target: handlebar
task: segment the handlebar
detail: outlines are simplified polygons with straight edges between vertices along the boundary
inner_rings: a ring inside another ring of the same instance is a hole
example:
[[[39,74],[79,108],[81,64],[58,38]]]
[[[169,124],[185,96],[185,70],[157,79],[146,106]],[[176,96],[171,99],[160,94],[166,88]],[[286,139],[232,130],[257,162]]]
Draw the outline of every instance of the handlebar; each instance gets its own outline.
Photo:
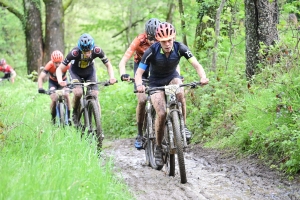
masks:
[[[198,86],[204,85],[199,82],[190,82],[192,83],[180,84],[174,84],[163,86],[158,87],[154,87],[150,88],[151,87],[146,87],[145,93],[148,94],[151,92],[159,90],[162,90],[168,92],[166,91],[171,92],[172,92],[172,91],[176,93],[177,89],[179,89],[181,87],[186,87],[188,86],[193,89],[197,87]],[[134,93],[138,93],[137,89],[136,91],[135,89]]]
[[[87,87],[91,85],[100,85],[107,86],[112,85],[109,81],[106,81],[102,82],[74,82],[69,84],[73,86],[79,85],[85,87]],[[117,80],[116,83],[118,82]]]

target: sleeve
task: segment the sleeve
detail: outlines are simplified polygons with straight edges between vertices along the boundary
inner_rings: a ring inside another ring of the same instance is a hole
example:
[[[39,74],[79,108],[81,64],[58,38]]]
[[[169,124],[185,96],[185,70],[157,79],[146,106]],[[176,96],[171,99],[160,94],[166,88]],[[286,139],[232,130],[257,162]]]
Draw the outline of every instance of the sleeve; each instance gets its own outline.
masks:
[[[183,56],[188,60],[193,57],[194,57],[192,53],[188,47],[182,43],[179,43],[179,50],[180,56]]]
[[[73,60],[79,57],[80,55],[80,50],[76,47],[74,48],[69,52],[65,58],[62,63],[66,66]]]
[[[96,46],[95,46],[93,50],[93,55],[94,53],[95,57],[99,57],[103,63],[104,64],[106,64],[108,61],[109,63],[109,61],[104,52],[100,47]]]
[[[152,51],[152,46],[147,49],[142,57],[141,62],[139,64],[138,68],[143,68],[141,69],[146,70],[150,64],[150,60],[151,60],[153,54]]]
[[[51,61],[49,61],[45,66],[43,70],[44,73],[48,74],[51,67]]]
[[[126,51],[124,55],[127,59],[130,59],[136,50],[139,45],[140,41],[138,37],[136,37],[132,42],[129,47]]]

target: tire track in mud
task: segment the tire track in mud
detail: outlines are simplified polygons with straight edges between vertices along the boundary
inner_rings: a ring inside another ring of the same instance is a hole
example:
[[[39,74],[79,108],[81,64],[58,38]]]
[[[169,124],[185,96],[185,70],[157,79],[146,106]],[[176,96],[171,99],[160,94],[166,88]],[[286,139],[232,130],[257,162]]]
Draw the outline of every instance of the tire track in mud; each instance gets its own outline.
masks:
[[[116,175],[124,179],[136,199],[143,200],[169,199],[176,200],[188,200],[192,199],[207,200],[229,199],[246,200],[276,199],[285,200],[293,200],[300,199],[300,183],[299,179],[292,182],[282,179],[278,173],[267,168],[260,164],[254,158],[248,158],[238,159],[233,155],[220,151],[208,149],[204,149],[199,146],[195,146],[191,145],[185,152],[185,162],[188,182],[185,184],[181,184],[177,164],[175,177],[170,177],[164,173],[164,170],[159,171],[151,168],[145,165],[145,150],[138,151],[134,147],[134,139],[121,139],[104,143],[105,148],[102,153],[103,159],[113,159],[115,164],[114,170]]]

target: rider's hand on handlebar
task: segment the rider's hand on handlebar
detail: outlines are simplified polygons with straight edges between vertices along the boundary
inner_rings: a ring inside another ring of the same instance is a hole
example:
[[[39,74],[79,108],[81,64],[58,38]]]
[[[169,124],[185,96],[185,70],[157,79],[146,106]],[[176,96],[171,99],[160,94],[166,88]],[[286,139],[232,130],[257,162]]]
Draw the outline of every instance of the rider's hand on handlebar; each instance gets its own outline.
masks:
[[[109,83],[112,85],[118,81],[114,78],[110,78]]]
[[[138,93],[144,93],[145,91],[145,86],[143,85],[137,85],[136,89]]]
[[[67,82],[66,81],[62,81],[58,83],[60,84],[58,85],[64,86],[62,87],[67,86]]]
[[[122,74],[121,76],[121,80],[124,81],[130,81],[130,75],[128,74]]]
[[[209,80],[209,79],[205,77],[206,78],[201,78],[200,83],[202,84],[200,85],[204,85],[208,84]]]
[[[46,93],[46,92],[43,88],[39,88],[38,91],[38,93]]]

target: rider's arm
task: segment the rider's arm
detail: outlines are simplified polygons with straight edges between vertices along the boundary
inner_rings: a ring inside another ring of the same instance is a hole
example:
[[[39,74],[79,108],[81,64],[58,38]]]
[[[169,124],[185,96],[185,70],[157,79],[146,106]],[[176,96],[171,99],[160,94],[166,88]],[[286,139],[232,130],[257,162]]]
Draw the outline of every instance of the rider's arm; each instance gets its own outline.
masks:
[[[62,63],[61,63],[57,69],[56,70],[56,75],[58,83],[61,84],[63,82],[62,78],[63,72],[67,66]]]
[[[195,57],[191,57],[189,60],[189,61],[195,69],[197,72],[197,73],[201,79],[200,82],[203,84],[207,84],[209,80],[207,79],[206,74],[202,66],[197,60]]]
[[[112,84],[116,82],[116,80],[114,76],[114,73],[112,65],[110,61],[109,60],[106,64],[105,62],[105,67],[106,65],[107,69],[110,79],[110,83],[112,83]]]
[[[136,48],[139,44],[139,42],[140,42],[138,38],[135,38],[130,45],[123,56],[119,64],[120,75],[126,74],[126,64],[132,56],[136,50]]]
[[[38,79],[38,88],[43,88],[43,80],[46,76],[47,74],[43,71],[42,71],[39,76]]]

